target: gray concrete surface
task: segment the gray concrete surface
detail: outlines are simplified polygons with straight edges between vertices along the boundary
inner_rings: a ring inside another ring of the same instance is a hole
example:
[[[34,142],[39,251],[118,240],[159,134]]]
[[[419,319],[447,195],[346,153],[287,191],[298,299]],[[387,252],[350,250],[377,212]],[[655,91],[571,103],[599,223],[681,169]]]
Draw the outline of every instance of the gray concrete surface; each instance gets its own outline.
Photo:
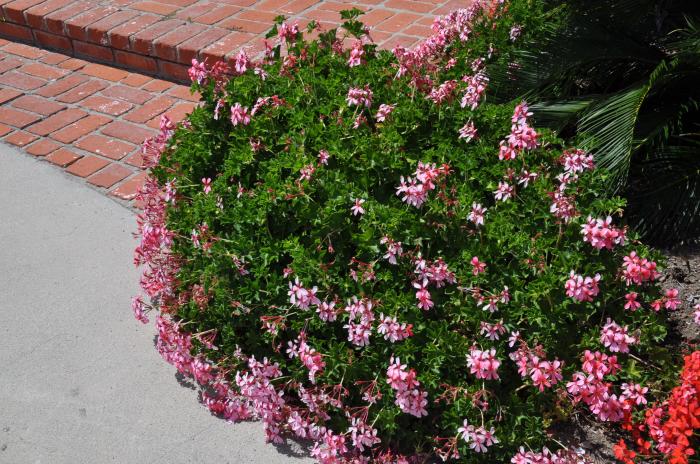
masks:
[[[138,274],[132,263],[134,216],[129,210],[54,167],[0,144],[0,463],[94,464],[105,463],[300,463],[312,462],[297,446],[277,447],[265,443],[260,423],[229,424],[214,417],[196,401],[196,393],[176,382],[174,369],[161,360],[153,345],[155,328],[138,324],[131,315],[130,297],[136,293]]]

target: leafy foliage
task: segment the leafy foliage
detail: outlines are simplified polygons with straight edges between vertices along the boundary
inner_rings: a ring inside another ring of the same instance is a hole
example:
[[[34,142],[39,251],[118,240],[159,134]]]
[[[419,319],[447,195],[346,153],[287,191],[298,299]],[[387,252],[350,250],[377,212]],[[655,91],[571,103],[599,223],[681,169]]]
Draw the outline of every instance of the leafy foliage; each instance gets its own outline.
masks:
[[[628,198],[630,221],[645,237],[658,243],[669,244],[700,238],[700,159],[697,155],[700,141],[698,137],[700,93],[697,84],[700,77],[700,10],[695,1],[611,0],[595,3],[571,0],[562,6],[561,2],[549,2],[561,17],[527,44],[517,60],[520,66],[509,92],[529,94],[538,103],[532,106],[539,121],[559,130],[566,137],[575,137],[582,145],[595,153],[600,167],[610,171],[610,187]]]
[[[526,104],[489,102],[484,66],[507,66],[516,25],[526,33],[543,18],[533,1],[479,3],[441,19],[433,36],[415,50],[378,51],[364,36],[345,51],[335,29],[307,42],[295,26],[279,21],[271,35],[279,38],[259,64],[240,53],[234,61],[231,80],[221,63],[209,68],[196,61],[190,71],[203,103],[176,131],[165,120],[161,137],[147,145],[154,178],[141,196],[146,208],[141,220],[142,244],[137,251],[137,262],[146,264],[142,285],[158,309],[159,349],[165,358],[205,386],[203,401],[216,413],[235,420],[256,415],[264,420],[268,438],[277,442],[285,431],[314,441],[313,455],[321,462],[404,462],[405,456],[437,455],[467,462],[506,462],[523,446],[538,448],[548,443],[546,428],[576,411],[562,377],[589,368],[579,362],[585,350],[620,350],[619,358],[603,356],[594,385],[610,393],[616,414],[632,407],[619,392],[621,382],[641,383],[658,392],[667,388],[674,354],[665,347],[666,323],[662,308],[676,305],[675,296],[661,297],[653,281],[656,254],[603,218],[621,214],[624,201],[601,194],[607,175],[591,166],[585,153],[569,149],[551,131],[533,131]],[[344,13],[347,30],[357,29],[357,12]],[[634,260],[650,259],[623,272],[623,257]],[[642,309],[623,307],[634,290]],[[137,298],[134,309],[142,320],[144,304]],[[611,340],[626,331],[619,348]],[[629,342],[634,356],[623,354]]]

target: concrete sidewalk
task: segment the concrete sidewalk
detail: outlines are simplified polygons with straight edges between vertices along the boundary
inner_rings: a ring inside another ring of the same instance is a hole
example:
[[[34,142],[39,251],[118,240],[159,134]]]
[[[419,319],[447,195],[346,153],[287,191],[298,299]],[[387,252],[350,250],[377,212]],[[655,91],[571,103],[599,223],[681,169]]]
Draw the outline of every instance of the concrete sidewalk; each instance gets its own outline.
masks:
[[[260,423],[229,424],[214,417],[198,403],[195,392],[177,383],[174,369],[161,360],[154,348],[154,327],[139,325],[132,317],[129,298],[137,292],[138,273],[132,263],[134,216],[130,211],[46,163],[42,163],[0,143],[0,367],[0,463],[141,463],[303,463],[312,461],[298,447],[290,448],[266,445]]]

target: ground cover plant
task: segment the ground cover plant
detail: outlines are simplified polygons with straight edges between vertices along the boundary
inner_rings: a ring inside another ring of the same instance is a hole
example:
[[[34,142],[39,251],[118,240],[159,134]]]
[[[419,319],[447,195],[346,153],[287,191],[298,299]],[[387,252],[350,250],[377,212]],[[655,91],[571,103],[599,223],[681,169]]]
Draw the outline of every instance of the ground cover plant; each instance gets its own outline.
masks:
[[[144,267],[141,282],[146,296],[133,299],[134,314],[144,323],[157,310],[158,350],[164,358],[200,384],[202,401],[213,413],[232,421],[259,418],[272,443],[291,437],[311,440],[311,454],[320,462],[419,462],[436,457],[470,463],[582,462],[573,450],[558,448],[545,431],[573,414],[590,414],[602,422],[630,424],[644,415],[644,404],[662,400],[674,384],[674,363],[681,359],[667,347],[666,313],[682,304],[677,291],[658,289],[657,254],[643,245],[624,224],[623,200],[601,196],[606,173],[596,169],[592,156],[531,125],[527,103],[489,101],[489,68],[509,66],[512,43],[542,20],[537,1],[479,2],[436,20],[433,35],[415,48],[377,51],[355,11],[345,12],[344,32],[308,30],[319,38],[309,42],[295,24],[279,21],[270,34],[263,59],[255,60],[242,51],[231,64],[193,62],[190,74],[203,102],[179,128],[164,118],[159,136],[145,143],[144,158],[152,174],[139,196],[145,210],[139,217],[140,242],[134,261]],[[667,455],[675,446],[656,433],[647,452]]]

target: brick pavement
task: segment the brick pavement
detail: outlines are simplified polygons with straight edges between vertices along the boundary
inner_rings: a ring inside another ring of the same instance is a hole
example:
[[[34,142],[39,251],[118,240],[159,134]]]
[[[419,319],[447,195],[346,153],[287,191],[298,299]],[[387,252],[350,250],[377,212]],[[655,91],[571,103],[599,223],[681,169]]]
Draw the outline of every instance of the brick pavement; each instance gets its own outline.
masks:
[[[66,0],[0,0],[0,11],[4,19],[0,24],[0,36],[37,45],[70,55],[184,82],[187,68],[192,58],[216,60],[230,58],[241,46],[259,50],[262,38],[269,29],[275,16],[282,14],[304,25],[313,19],[326,29],[337,26],[341,22],[338,11],[357,7],[367,12],[361,19],[372,28],[373,41],[387,49],[397,44],[410,45],[427,35],[434,16],[469,4],[468,0],[254,0],[94,0],[88,1]]]
[[[47,161],[84,180],[92,186],[125,203],[130,204],[145,175],[141,170],[140,145],[144,139],[155,134],[162,114],[167,114],[177,122],[194,108],[198,97],[190,94],[188,87],[148,76],[90,62],[31,46],[0,39],[0,139],[21,148],[30,155]]]

